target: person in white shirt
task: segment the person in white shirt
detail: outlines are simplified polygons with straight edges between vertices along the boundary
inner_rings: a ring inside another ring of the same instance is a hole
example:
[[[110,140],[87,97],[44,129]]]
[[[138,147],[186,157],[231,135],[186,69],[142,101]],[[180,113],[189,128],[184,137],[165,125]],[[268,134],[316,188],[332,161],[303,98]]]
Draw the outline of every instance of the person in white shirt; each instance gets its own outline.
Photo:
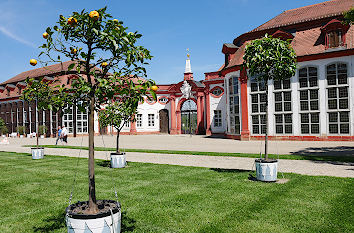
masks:
[[[67,143],[68,131],[66,127],[64,125],[62,128],[61,135],[62,139],[63,137],[63,141]]]

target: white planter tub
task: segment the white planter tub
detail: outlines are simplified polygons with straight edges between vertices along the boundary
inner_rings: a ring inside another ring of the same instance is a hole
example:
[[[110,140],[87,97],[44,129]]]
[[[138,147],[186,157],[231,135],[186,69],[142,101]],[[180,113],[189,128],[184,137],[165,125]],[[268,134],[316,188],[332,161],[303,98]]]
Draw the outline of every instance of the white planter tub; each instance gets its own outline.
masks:
[[[124,152],[119,154],[117,153],[111,153],[110,157],[111,159],[111,168],[124,168],[126,165],[126,155]]]
[[[256,167],[256,174],[257,180],[267,182],[275,182],[277,179],[277,169],[278,161],[273,159],[269,160],[260,159],[256,159],[255,161]]]
[[[106,201],[116,204],[116,207],[104,213],[101,213],[94,215],[75,214],[71,213],[71,209],[80,202],[70,205],[66,210],[67,216],[66,218],[67,230],[68,233],[110,233],[120,233],[121,229],[121,210],[119,202],[108,200]],[[81,202],[82,203],[87,204],[87,202]]]
[[[40,138],[44,139],[45,138],[44,135],[41,135]]]
[[[44,157],[44,148],[31,148],[32,154],[32,159],[43,159]]]

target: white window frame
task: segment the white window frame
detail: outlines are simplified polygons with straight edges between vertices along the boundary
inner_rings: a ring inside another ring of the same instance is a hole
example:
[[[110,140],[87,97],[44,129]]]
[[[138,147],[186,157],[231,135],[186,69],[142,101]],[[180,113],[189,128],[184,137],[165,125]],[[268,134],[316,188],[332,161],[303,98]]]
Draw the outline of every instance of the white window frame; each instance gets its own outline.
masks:
[[[299,131],[301,135],[316,135],[316,136],[320,135],[321,131],[321,122],[320,105],[321,101],[320,96],[320,90],[319,67],[315,65],[308,65],[301,67],[298,71],[298,81],[299,115]],[[309,74],[309,70],[310,68],[314,68],[316,69],[317,85],[311,87],[310,84],[310,78],[316,77],[314,76],[310,76]],[[318,109],[316,110],[311,110],[311,101],[315,101],[315,99],[311,99],[311,91],[317,91],[317,99]],[[300,79],[305,77],[300,77],[300,70],[303,70],[301,69],[306,69],[307,74],[306,78],[307,80],[307,87],[301,87]],[[301,99],[301,93],[302,91],[306,91],[308,96],[307,100],[302,100]],[[302,110],[301,107],[301,102],[304,102],[307,101],[308,106],[308,110]],[[307,133],[303,133],[302,130],[302,125],[305,125],[306,123],[309,127],[309,132]],[[302,120],[302,114],[307,114],[309,119],[307,124],[305,121],[303,124]],[[318,125],[318,133],[313,133],[312,134],[311,129],[313,125]],[[318,114],[318,122],[312,122],[312,114]]]
[[[327,113],[326,111],[327,120],[326,122],[328,125],[327,131],[328,135],[336,136],[339,135],[343,135],[347,136],[351,135],[351,123],[350,98],[350,91],[349,66],[348,62],[339,61],[337,62],[333,62],[325,65],[325,69],[326,97],[326,105]],[[340,101],[339,92],[339,88],[344,88],[342,87],[347,87],[348,97],[347,95],[348,103],[348,108],[346,109],[340,109],[339,106],[339,99]],[[347,83],[345,84],[338,84],[338,65],[340,64],[344,64],[346,65],[346,69]],[[336,84],[334,85],[328,85],[327,68],[331,65],[336,65]],[[335,109],[329,109],[328,102],[329,98],[328,94],[328,90],[332,88],[336,88],[336,92],[337,108]],[[340,113],[342,112],[348,112],[348,133],[341,133],[340,130],[341,121],[340,120]],[[331,133],[330,130],[330,120],[329,115],[330,113],[334,113],[336,112],[337,113],[337,117],[338,133]]]

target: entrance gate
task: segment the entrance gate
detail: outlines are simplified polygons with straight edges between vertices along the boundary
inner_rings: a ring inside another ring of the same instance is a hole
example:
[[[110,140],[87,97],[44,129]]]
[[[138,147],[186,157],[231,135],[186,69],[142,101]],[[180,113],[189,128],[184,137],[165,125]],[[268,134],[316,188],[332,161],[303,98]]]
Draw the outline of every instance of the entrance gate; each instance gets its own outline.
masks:
[[[181,133],[184,134],[196,134],[197,128],[197,107],[194,101],[190,100],[188,100],[184,102],[181,108]]]

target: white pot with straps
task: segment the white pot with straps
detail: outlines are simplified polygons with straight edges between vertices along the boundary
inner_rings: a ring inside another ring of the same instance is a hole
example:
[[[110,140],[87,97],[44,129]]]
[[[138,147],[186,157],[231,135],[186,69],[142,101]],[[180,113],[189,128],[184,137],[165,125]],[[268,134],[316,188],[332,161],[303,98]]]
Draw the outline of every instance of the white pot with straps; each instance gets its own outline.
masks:
[[[66,215],[67,233],[84,233],[88,232],[97,233],[101,233],[105,232],[110,233],[120,233],[121,229],[121,210],[120,203],[116,201],[110,200],[98,200],[97,202],[99,209],[99,213],[95,214],[85,214],[85,210],[88,206],[88,202],[78,202],[73,204],[66,208]]]

